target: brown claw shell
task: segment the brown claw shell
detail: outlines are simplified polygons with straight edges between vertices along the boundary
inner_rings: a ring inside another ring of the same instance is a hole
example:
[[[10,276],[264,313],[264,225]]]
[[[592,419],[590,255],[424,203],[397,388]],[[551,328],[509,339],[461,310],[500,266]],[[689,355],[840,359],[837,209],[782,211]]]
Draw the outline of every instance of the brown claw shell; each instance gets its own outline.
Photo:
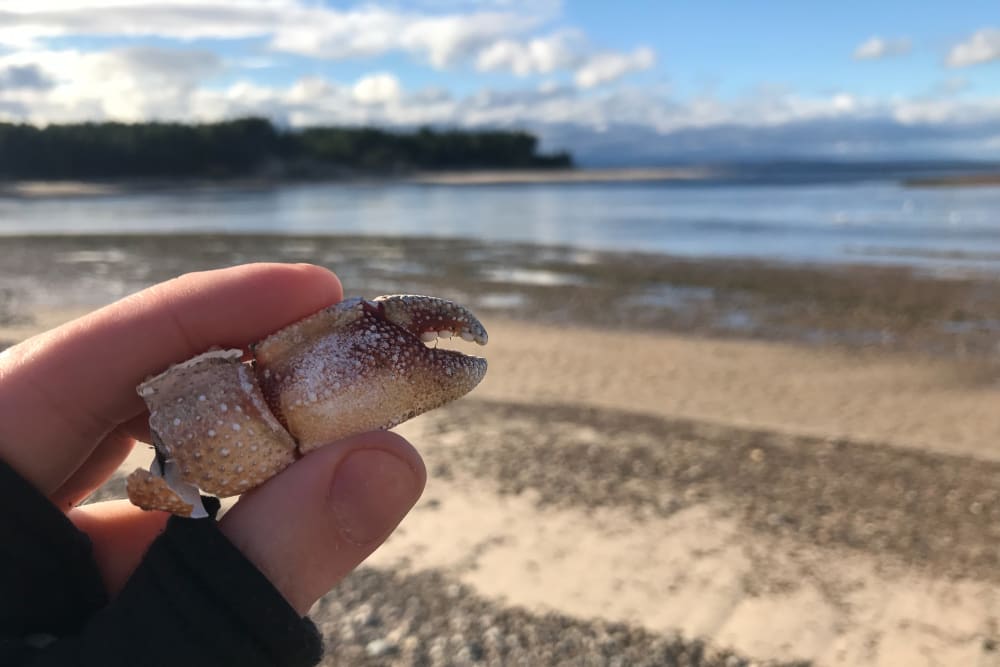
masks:
[[[358,300],[333,306],[270,336],[254,348],[256,374],[267,401],[298,442],[302,453],[349,435],[370,430],[390,428],[414,416],[459,398],[477,385],[486,372],[486,360],[456,352],[429,348],[419,339],[422,332],[452,330],[457,335],[474,321],[478,336],[482,327],[467,311],[450,302],[424,297],[410,306],[407,319],[401,319],[400,299],[414,297],[392,297],[393,312],[386,312],[381,303],[390,296],[372,301]]]

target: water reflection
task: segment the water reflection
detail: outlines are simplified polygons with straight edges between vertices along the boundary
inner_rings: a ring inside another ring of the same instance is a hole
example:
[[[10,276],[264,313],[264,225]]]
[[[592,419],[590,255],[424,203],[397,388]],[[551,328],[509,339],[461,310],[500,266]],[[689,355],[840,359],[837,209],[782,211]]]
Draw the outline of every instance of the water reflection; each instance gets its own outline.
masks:
[[[208,189],[185,193],[148,193],[82,198],[0,200],[0,234],[60,233],[102,233],[237,232],[291,234],[349,234],[452,238],[570,245],[582,249],[641,250],[691,256],[746,256],[770,259],[846,262],[862,249],[866,262],[997,269],[1000,265],[1000,188],[911,190],[889,182],[806,186],[770,185],[671,185],[648,183],[588,185],[546,184],[462,187],[397,183],[304,185],[252,190]]]

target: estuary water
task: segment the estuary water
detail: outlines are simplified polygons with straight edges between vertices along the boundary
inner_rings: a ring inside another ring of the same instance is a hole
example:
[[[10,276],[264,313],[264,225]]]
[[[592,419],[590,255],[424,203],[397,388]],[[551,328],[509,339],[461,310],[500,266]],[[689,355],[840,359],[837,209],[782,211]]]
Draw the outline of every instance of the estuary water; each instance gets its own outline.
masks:
[[[1000,271],[1000,187],[910,188],[892,180],[846,183],[773,184],[693,182],[632,182],[595,184],[427,185],[401,182],[292,185],[260,189],[207,188],[188,192],[136,193],[81,197],[0,199],[0,245],[4,235],[64,234],[151,234],[200,232],[444,237],[568,246],[604,250],[635,250],[683,256],[748,257],[777,261],[908,264],[935,271]]]

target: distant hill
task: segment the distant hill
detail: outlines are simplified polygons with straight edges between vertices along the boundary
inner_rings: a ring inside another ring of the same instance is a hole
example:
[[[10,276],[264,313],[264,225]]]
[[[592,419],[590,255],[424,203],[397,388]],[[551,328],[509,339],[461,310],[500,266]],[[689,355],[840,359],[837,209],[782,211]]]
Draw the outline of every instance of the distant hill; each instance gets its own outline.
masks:
[[[268,119],[248,118],[207,124],[159,123],[94,123],[51,125],[41,128],[24,124],[0,123],[0,180],[219,178],[261,177],[270,178],[325,178],[343,176],[399,174],[417,170],[565,168],[573,165],[569,153],[539,154],[537,137],[522,131],[420,129],[412,132],[397,132],[373,128],[317,127],[300,130],[277,129]]]

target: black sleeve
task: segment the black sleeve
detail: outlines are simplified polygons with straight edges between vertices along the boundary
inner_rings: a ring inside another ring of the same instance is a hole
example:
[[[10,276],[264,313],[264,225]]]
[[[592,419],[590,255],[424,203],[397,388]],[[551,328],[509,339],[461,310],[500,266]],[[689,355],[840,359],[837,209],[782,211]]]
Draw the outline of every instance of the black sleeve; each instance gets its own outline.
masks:
[[[219,532],[213,519],[194,520],[171,517],[163,534],[156,539],[122,592],[109,603],[92,557],[89,540],[60,511],[5,464],[0,461],[0,665],[121,666],[129,665],[182,666],[310,667],[321,660],[322,642],[313,623],[298,616],[267,579]]]

